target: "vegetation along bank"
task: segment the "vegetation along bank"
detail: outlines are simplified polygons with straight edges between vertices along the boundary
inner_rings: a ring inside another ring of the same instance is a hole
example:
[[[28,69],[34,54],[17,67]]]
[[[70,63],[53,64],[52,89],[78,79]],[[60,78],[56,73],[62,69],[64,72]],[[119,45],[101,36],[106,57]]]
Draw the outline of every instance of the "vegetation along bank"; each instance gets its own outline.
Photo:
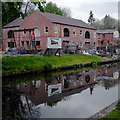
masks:
[[[117,104],[115,109],[113,110],[111,111],[113,112],[111,112],[100,120],[113,119],[120,120],[120,101],[118,101],[118,104]]]
[[[81,68],[82,67],[89,66],[91,65],[93,67],[97,65],[98,63],[102,63],[99,61],[106,62],[105,60],[100,57],[99,57],[95,55],[64,55],[60,57],[58,56],[36,56],[32,55],[30,56],[19,56],[11,57],[13,56],[7,57],[2,58],[2,74],[5,75],[18,74],[25,73],[34,72],[38,71],[39,72],[55,70],[64,69],[68,68],[67,69],[75,67],[77,68],[77,67]]]
[[[94,55],[90,56],[86,55],[64,55],[60,57],[58,56],[34,56],[30,55],[32,56],[24,56],[8,57],[2,58],[2,71],[3,75],[6,74],[16,74],[26,72],[37,71],[41,72],[43,71],[47,71],[52,69],[56,69],[60,67],[71,65],[80,64],[85,65],[83,64],[88,63],[102,61],[103,59],[99,57]]]

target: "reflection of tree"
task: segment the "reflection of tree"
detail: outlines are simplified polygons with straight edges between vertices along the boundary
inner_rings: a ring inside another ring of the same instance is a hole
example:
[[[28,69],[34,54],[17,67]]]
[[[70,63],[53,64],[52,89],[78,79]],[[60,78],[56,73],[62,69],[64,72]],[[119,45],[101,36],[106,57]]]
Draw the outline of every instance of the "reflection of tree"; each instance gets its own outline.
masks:
[[[34,106],[31,101],[29,101],[27,97],[23,95],[21,95],[21,93],[15,89],[11,88],[3,88],[2,93],[3,93],[2,96],[3,96],[2,99],[3,103],[2,104],[3,111],[2,109],[3,115],[2,113],[3,118],[7,118],[5,119],[10,118],[14,119],[29,118],[38,118],[38,115],[40,115],[40,111],[34,107]]]
[[[63,101],[61,100],[66,101],[70,100],[70,96],[66,96],[66,97],[61,98],[58,100],[51,102],[47,103],[48,106],[52,107],[57,105],[57,103]]]
[[[56,106],[58,102],[62,101],[62,97],[61,99],[57,100],[56,101],[47,103],[47,105],[51,107]]]
[[[108,80],[104,79],[103,81],[102,79],[102,86],[104,86],[106,90],[110,90],[108,89],[112,87],[115,85],[114,80]]]

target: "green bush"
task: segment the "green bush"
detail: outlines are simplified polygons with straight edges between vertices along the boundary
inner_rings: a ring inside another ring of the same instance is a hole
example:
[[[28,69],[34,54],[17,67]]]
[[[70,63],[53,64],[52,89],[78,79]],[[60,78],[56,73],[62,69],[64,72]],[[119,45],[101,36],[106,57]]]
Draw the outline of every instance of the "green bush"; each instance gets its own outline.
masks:
[[[94,61],[92,62],[91,63],[93,68],[97,67],[98,65],[99,64],[95,61]]]

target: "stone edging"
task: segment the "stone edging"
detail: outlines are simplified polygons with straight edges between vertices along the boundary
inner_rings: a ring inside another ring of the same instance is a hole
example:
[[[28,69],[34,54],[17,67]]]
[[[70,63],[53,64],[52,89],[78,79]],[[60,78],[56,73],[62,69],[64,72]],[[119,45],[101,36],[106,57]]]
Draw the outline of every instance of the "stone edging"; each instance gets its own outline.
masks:
[[[89,119],[96,118],[96,120],[97,120],[105,116],[109,113],[114,109],[115,109],[118,102],[119,101],[116,101],[110,105],[106,107],[100,111],[91,116]]]

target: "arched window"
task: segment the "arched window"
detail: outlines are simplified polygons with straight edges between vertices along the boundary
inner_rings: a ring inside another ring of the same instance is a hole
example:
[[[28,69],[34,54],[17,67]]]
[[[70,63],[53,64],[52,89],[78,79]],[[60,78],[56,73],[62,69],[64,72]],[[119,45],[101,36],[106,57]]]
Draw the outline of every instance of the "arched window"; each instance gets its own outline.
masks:
[[[88,76],[85,76],[85,80],[88,84],[90,81],[90,75],[86,75]]]
[[[69,31],[66,27],[63,31],[64,33],[64,37],[69,37],[70,35]]]
[[[90,39],[90,33],[87,31],[85,34],[85,38]]]
[[[14,38],[14,33],[11,29],[9,32],[8,30],[8,38]]]

